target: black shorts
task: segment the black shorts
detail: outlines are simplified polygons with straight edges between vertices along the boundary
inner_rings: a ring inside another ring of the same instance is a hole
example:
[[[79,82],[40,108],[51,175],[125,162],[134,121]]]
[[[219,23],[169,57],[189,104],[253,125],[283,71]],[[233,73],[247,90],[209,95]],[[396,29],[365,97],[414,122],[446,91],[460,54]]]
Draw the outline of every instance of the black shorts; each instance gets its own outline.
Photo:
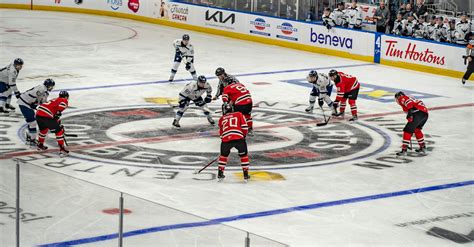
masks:
[[[422,111],[418,111],[413,114],[413,121],[407,123],[403,130],[404,132],[413,133],[414,133],[415,129],[417,128],[422,129],[426,122],[428,118],[428,113],[426,113]]]
[[[247,155],[248,151],[247,149],[247,145],[245,139],[243,138],[244,139],[235,140],[228,142],[221,142],[220,153],[221,157],[222,156],[228,157],[230,153],[231,149],[235,147],[238,151],[240,157],[241,156]]]
[[[55,133],[60,131],[61,129],[61,127],[57,120],[50,118],[40,116],[36,116],[36,120],[40,131],[45,129],[49,129],[54,131]]]
[[[349,92],[345,93],[343,97],[348,99],[355,100],[356,100],[358,96],[359,88],[355,89]]]
[[[237,112],[242,112],[240,113],[245,114],[250,115],[252,111],[252,104],[254,103],[248,103],[250,104],[242,105],[235,105],[234,107],[234,111]]]

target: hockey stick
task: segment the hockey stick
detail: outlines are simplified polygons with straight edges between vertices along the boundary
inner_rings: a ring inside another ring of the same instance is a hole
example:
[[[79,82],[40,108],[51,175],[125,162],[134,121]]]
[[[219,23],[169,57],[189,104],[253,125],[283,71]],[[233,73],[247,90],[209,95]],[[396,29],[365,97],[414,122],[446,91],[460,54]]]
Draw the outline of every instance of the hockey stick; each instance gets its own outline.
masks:
[[[78,135],[76,134],[66,134],[65,132],[65,136],[70,137],[78,137]]]
[[[215,158],[215,159],[211,161],[206,165],[198,171],[193,174],[198,174],[204,170],[218,160],[218,158]]]
[[[323,116],[325,121],[322,123],[317,123],[316,126],[318,126],[318,127],[327,125],[329,121],[331,118],[331,116],[328,116],[330,117],[326,119],[326,117],[324,111],[322,107],[319,108],[322,110]]]

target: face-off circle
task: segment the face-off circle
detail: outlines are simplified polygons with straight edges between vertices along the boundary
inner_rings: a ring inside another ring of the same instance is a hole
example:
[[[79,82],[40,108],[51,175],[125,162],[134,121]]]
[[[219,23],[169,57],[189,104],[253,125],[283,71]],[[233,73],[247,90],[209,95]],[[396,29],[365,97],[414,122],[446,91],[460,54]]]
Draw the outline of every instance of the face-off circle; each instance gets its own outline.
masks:
[[[141,106],[139,107],[118,107],[76,112],[62,117],[68,134],[77,134],[78,138],[69,138],[68,142],[72,150],[71,157],[111,164],[134,166],[150,166],[169,169],[196,169],[219,156],[220,144],[217,127],[210,126],[200,108],[189,108],[180,122],[182,128],[178,130],[172,128],[171,123],[175,113],[170,106]],[[255,136],[247,138],[250,159],[253,169],[287,169],[335,164],[366,157],[380,152],[388,141],[386,135],[374,127],[365,124],[331,123],[323,127],[317,127],[314,122],[314,115],[289,110],[257,107],[253,111]],[[229,169],[240,169],[238,156],[234,150],[229,158]],[[50,146],[56,145],[54,139],[50,138],[47,141]],[[217,122],[219,115],[213,116]],[[82,148],[73,148],[78,145]]]

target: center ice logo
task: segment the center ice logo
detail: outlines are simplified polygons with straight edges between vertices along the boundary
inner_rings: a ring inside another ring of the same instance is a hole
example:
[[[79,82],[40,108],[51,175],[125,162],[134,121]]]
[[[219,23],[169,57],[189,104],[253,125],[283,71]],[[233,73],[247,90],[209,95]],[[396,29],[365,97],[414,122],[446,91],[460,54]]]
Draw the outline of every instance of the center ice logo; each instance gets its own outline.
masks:
[[[111,108],[79,113],[62,117],[69,133],[79,137],[67,139],[71,148],[76,145],[85,146],[71,153],[72,157],[109,164],[127,165],[139,167],[145,165],[168,169],[194,169],[217,157],[220,149],[220,139],[216,127],[210,127],[199,108],[190,108],[181,121],[182,129],[178,131],[170,127],[175,112],[170,106],[149,106],[137,108]],[[314,122],[314,116],[301,112],[287,110],[257,107],[253,113],[255,136],[247,138],[252,169],[285,169],[337,164],[341,162],[354,160],[377,153],[385,141],[372,141],[386,138],[376,128],[362,124],[352,124],[336,123],[323,127],[317,127]],[[229,169],[240,169],[238,156],[233,154],[229,163]],[[51,138],[47,140],[51,146],[55,145],[55,140]]]

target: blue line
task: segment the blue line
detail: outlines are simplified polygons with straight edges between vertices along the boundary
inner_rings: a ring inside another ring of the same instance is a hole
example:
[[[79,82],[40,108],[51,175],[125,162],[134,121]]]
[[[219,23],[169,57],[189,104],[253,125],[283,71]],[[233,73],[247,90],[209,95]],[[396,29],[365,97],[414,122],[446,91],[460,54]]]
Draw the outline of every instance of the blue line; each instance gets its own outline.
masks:
[[[417,194],[427,192],[474,185],[474,180],[470,180],[468,181],[438,185],[407,190],[400,191],[353,198],[311,204],[293,207],[279,209],[239,215],[213,219],[205,221],[168,225],[142,229],[131,231],[124,233],[124,237],[128,237],[150,233],[178,229],[215,225],[222,223],[240,220],[256,218],[275,215],[321,208],[336,206],[380,199],[400,196]],[[62,242],[40,245],[38,246],[61,246],[76,245],[102,241],[118,238],[118,234],[109,234],[100,236]]]
[[[108,88],[123,87],[135,86],[155,84],[171,83],[167,80],[160,80],[162,81],[140,82],[132,83],[118,84],[104,85],[84,87],[74,88],[69,88],[53,90],[53,92],[58,92],[63,90],[70,91],[78,91],[94,89]],[[251,73],[237,74],[236,76],[242,77],[246,76],[263,75],[273,74],[286,73],[296,72],[307,71],[314,69],[319,69],[319,70],[323,69],[342,68],[352,67],[369,66],[376,64],[355,64],[353,65],[347,65],[335,66],[315,68],[299,69],[287,70],[275,71],[261,72]],[[181,79],[173,81],[173,83],[180,82],[188,82],[193,79]],[[207,79],[214,79],[218,77],[212,75],[211,77],[207,77]]]

